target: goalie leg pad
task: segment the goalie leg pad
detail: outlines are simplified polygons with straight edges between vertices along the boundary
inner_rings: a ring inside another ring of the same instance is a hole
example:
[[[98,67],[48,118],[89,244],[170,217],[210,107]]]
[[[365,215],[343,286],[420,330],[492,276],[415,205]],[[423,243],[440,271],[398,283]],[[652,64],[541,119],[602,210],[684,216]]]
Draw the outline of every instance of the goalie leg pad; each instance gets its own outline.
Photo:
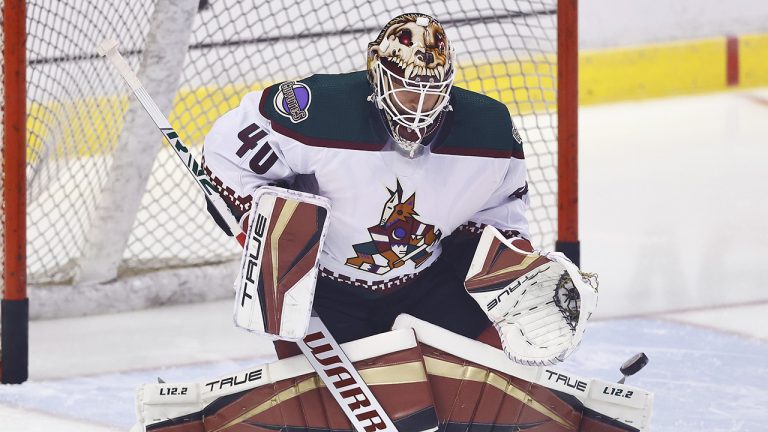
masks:
[[[266,335],[271,338],[297,341],[305,335],[308,327],[317,276],[317,264],[327,230],[330,208],[329,201],[323,197],[275,187],[260,187],[253,197],[253,205],[236,288],[234,320],[236,326],[254,332]]]
[[[349,420],[304,356],[296,356],[199,383],[180,384],[176,383],[149,384],[142,386],[137,394],[137,409],[140,430],[167,432],[263,431],[349,431],[354,429]],[[408,329],[389,332],[341,345],[358,371],[399,431],[423,432],[436,430],[438,426],[432,395],[421,353],[412,331]],[[345,401],[358,419],[371,431],[381,430],[378,417],[371,404],[363,398],[345,372],[338,371],[333,385],[345,394]]]
[[[458,335],[411,316],[403,314],[396,319],[393,329],[413,329],[421,346],[438,416],[442,430],[523,430],[550,431],[582,431],[597,432],[648,431],[653,403],[653,394],[643,389],[618,383],[580,377],[551,367],[537,367],[525,366],[509,361],[504,352],[482,343]]]

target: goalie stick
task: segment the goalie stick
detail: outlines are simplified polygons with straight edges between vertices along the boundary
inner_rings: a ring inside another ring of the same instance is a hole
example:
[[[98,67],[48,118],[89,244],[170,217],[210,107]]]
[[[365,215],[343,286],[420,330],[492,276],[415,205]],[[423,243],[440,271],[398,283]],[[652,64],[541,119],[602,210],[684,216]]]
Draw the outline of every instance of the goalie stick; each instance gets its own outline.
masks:
[[[360,432],[375,431],[397,432],[396,428],[368,387],[319,317],[313,316],[310,321],[308,335],[297,343],[329,391],[340,406],[355,429]],[[134,94],[204,193],[211,205],[219,214],[242,246],[245,241],[245,235],[230,210],[205,172],[188,147],[185,146],[179,136],[143,86],[141,82],[117,49],[118,45],[115,40],[105,39],[98,47],[99,55],[106,56],[127,83]],[[352,394],[349,403],[342,394],[343,389],[345,394]],[[348,383],[350,379],[354,380],[354,387],[351,391]],[[365,413],[356,412],[363,406]]]

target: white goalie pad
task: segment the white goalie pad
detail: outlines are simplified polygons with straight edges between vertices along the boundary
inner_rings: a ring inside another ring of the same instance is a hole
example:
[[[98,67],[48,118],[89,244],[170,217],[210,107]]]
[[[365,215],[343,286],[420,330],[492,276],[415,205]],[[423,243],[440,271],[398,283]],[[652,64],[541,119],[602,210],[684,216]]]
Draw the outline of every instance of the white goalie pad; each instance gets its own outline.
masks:
[[[483,232],[465,281],[466,290],[478,303],[490,318],[500,335],[504,350],[512,361],[529,365],[549,365],[562,361],[577,348],[585,330],[587,321],[594,312],[597,304],[597,275],[583,273],[562,254],[524,251],[516,247],[493,227],[487,225]]]
[[[297,356],[254,367],[202,382],[145,384],[139,388],[136,399],[138,424],[131,431],[178,432],[209,432],[233,430],[316,430],[375,430],[424,432],[437,430],[437,418],[422,358],[412,329],[389,332],[343,344],[343,348],[381,405],[368,401],[359,390],[361,386],[337,360],[324,344],[313,346],[313,356],[323,362],[333,379],[332,385],[344,396],[345,408],[336,402],[305,356]],[[384,429],[379,418],[389,414],[396,427]],[[346,407],[358,422],[353,426],[344,411]]]
[[[240,273],[236,282],[236,296],[234,308],[234,322],[237,327],[265,335],[273,339],[296,341],[305,336],[310,319],[317,275],[317,264],[327,231],[330,208],[329,200],[319,196],[275,187],[260,187],[253,197],[253,207],[249,217],[250,221],[240,267]]]

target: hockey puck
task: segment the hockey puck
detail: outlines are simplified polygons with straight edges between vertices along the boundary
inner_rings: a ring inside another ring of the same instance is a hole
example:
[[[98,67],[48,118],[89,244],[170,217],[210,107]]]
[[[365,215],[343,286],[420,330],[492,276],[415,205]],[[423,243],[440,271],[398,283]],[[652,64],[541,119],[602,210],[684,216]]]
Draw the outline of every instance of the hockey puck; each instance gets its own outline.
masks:
[[[620,367],[620,371],[625,377],[633,375],[638,372],[648,364],[649,358],[642,352],[635,355],[630,358]]]

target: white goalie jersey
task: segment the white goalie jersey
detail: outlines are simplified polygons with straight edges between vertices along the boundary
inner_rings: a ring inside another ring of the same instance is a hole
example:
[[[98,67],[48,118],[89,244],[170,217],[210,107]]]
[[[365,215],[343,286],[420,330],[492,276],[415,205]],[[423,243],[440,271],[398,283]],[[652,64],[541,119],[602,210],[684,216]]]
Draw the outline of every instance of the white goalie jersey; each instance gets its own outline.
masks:
[[[328,198],[332,208],[327,236],[319,261],[320,272],[380,293],[388,291],[392,281],[406,279],[426,268],[440,255],[440,239],[462,226],[489,224],[503,231],[513,231],[524,237],[529,237],[526,215],[528,192],[521,140],[504,105],[487,97],[458,88],[452,92],[451,107],[427,151],[412,160],[395,152],[378,112],[366,98],[371,92],[364,72],[341,75],[315,75],[301,81],[288,81],[245,96],[238,107],[221,117],[207,136],[204,148],[204,163],[206,170],[236,213],[246,214],[250,207],[250,196],[263,185],[280,185]]]

